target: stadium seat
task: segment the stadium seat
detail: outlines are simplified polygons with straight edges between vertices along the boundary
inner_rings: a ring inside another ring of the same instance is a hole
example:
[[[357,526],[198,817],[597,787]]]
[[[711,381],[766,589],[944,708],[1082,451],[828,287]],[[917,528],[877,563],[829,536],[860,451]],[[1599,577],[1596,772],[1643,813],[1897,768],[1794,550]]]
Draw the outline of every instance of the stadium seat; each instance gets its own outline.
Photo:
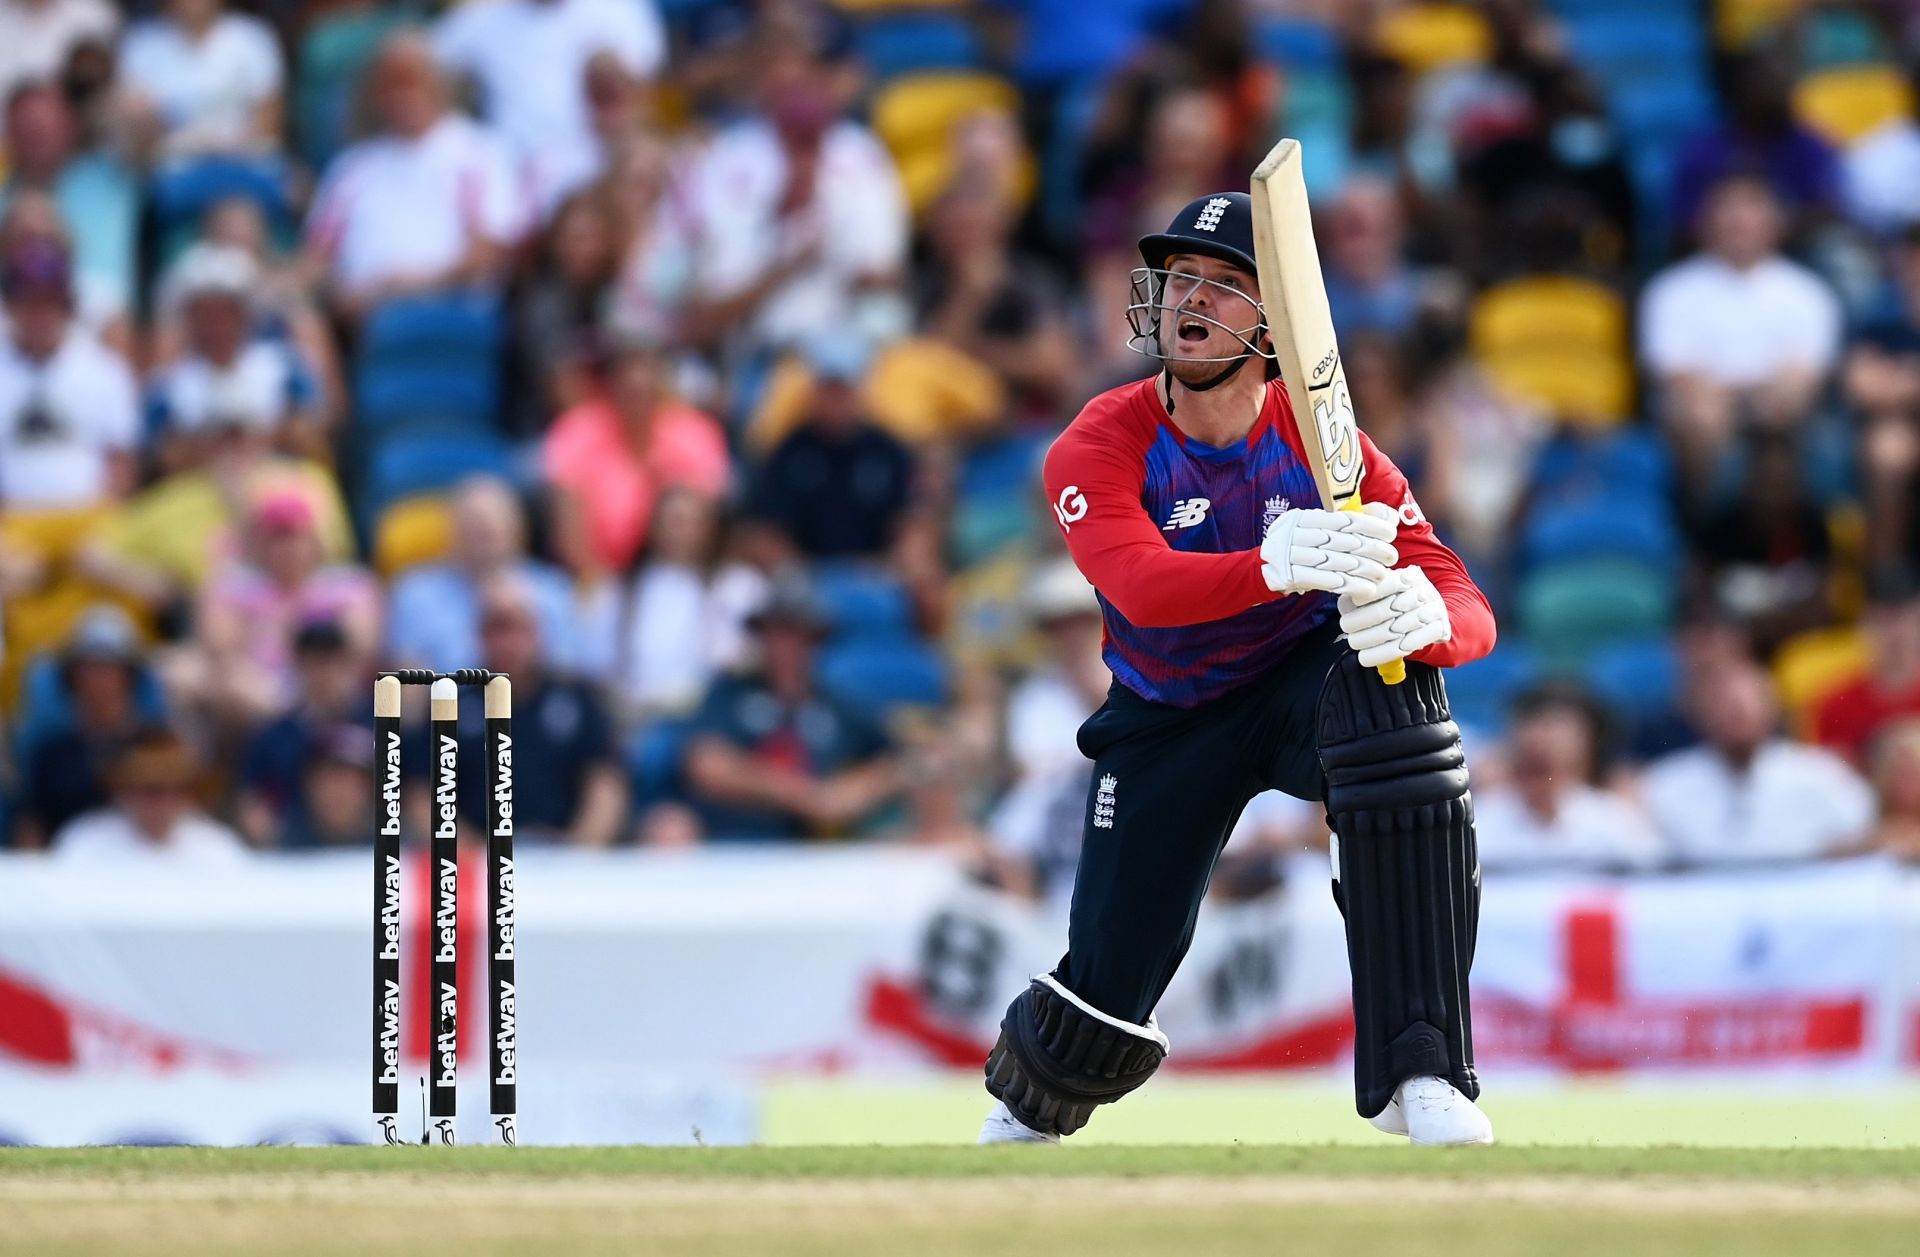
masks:
[[[1846,66],[1822,71],[1801,80],[1794,93],[1794,108],[1801,121],[1836,145],[1846,147],[1892,121],[1914,115],[1914,94],[1905,77],[1892,65]]]
[[[206,157],[162,165],[149,180],[146,202],[157,233],[160,264],[170,261],[196,239],[206,212],[215,205],[235,198],[250,201],[260,208],[275,238],[285,244],[294,230],[294,212],[287,166],[278,157]]]
[[[1787,640],[1775,654],[1772,670],[1776,688],[1790,721],[1804,734],[1811,711],[1830,694],[1862,676],[1869,665],[1869,652],[1864,633],[1857,628],[1833,627],[1806,631]]]
[[[499,407],[499,385],[492,361],[445,365],[429,360],[409,364],[391,358],[366,360],[356,373],[354,393],[354,423],[367,433],[410,427],[487,430],[493,427]]]
[[[1864,13],[1837,8],[1821,8],[1809,13],[1802,32],[1802,65],[1810,71],[1889,60],[1893,54],[1882,34]]]
[[[364,357],[403,356],[407,357],[492,355],[497,351],[503,332],[503,316],[498,300],[486,294],[456,293],[444,295],[412,297],[385,302],[370,313],[363,330],[359,353]]]
[[[1664,500],[1671,494],[1673,469],[1671,455],[1660,434],[1652,428],[1633,427],[1603,431],[1580,429],[1559,433],[1540,448],[1527,481],[1538,498],[1586,498],[1633,488]]]
[[[1455,718],[1461,723],[1486,732],[1498,732],[1505,727],[1511,705],[1517,697],[1542,679],[1542,666],[1539,657],[1524,641],[1503,641],[1486,658],[1446,671],[1446,682],[1449,704]]]
[[[856,35],[856,50],[877,81],[884,82],[906,74],[934,70],[974,69],[983,65],[986,59],[981,39],[963,12],[931,10],[922,12],[881,14],[861,20]]]
[[[1260,56],[1287,71],[1290,76],[1309,71],[1337,73],[1343,65],[1344,56],[1338,33],[1328,24],[1300,17],[1280,17],[1257,21],[1253,31],[1253,43]]]
[[[682,765],[693,724],[692,719],[656,719],[643,724],[633,737],[627,755],[627,767],[636,809],[681,798],[684,792]]]
[[[1581,668],[1597,649],[1611,642],[1663,634],[1669,627],[1676,597],[1672,575],[1628,560],[1592,559],[1550,566],[1528,575],[1520,584],[1516,601],[1523,636],[1553,668]]]
[[[871,112],[873,129],[894,156],[910,207],[917,217],[947,188],[953,174],[952,134],[959,123],[984,110],[1016,116],[1020,105],[1018,91],[1006,80],[984,73],[928,72],[913,74],[888,83],[876,93]],[[1022,200],[1030,196],[1035,176],[1028,158],[1024,174]]]
[[[815,590],[833,626],[836,642],[905,641],[913,636],[913,605],[908,591],[898,579],[883,570],[859,564],[835,563],[818,565],[812,573]]]
[[[947,682],[944,660],[934,649],[915,640],[886,643],[857,641],[829,644],[822,652],[816,669],[820,685],[827,691],[876,718],[883,718],[895,707],[905,705],[938,705],[946,698]]]
[[[1595,282],[1570,276],[1533,276],[1495,285],[1476,301],[1470,314],[1470,336],[1474,356],[1500,389],[1516,399],[1550,408],[1559,417],[1575,422],[1614,423],[1631,413],[1633,401],[1632,372],[1627,335],[1627,308],[1618,294]]]
[[[1618,641],[1599,647],[1587,661],[1584,676],[1587,686],[1631,731],[1670,714],[1677,705],[1680,682],[1680,665],[1674,646],[1667,637]]]
[[[1556,564],[1589,559],[1615,557],[1637,562],[1659,571],[1674,568],[1684,559],[1684,544],[1667,502],[1632,485],[1617,485],[1596,493],[1573,498],[1543,497],[1522,523],[1518,556],[1523,567],[1530,570]]]
[[[402,430],[382,435],[373,441],[367,459],[367,475],[360,505],[363,521],[377,518],[387,505],[405,497],[442,490],[470,475],[489,474],[510,477],[512,460],[503,440],[489,433]]]
[[[1450,3],[1415,3],[1393,7],[1377,22],[1372,33],[1376,48],[1419,74],[1454,65],[1483,64],[1494,51],[1494,35],[1485,17],[1469,5]]]
[[[1567,22],[1568,41],[1575,60],[1604,84],[1615,85],[1630,81],[1703,75],[1708,67],[1705,31],[1678,5],[1663,15],[1646,11],[1598,11],[1580,16]]]
[[[1745,48],[1771,34],[1783,23],[1808,4],[1808,0],[1713,0],[1715,41],[1722,49],[1733,50]]]
[[[451,549],[453,527],[447,501],[439,495],[422,495],[396,501],[381,511],[375,528],[373,554],[376,569],[383,579],[389,579],[406,569],[443,558]]]

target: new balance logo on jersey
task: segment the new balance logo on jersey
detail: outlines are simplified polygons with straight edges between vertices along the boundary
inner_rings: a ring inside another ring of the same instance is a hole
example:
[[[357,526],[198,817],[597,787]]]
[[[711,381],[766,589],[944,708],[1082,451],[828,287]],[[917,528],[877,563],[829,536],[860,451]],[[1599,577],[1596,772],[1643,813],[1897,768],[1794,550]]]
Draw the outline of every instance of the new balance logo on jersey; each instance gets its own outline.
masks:
[[[1094,827],[1109,829],[1113,828],[1114,820],[1116,777],[1111,774],[1104,774],[1099,781],[1095,801],[1092,823]]]
[[[1201,497],[1177,500],[1168,521],[1163,525],[1163,531],[1190,528],[1204,521],[1211,505],[1210,499]]]
[[[1291,508],[1290,498],[1280,495],[1275,495],[1267,498],[1263,514],[1262,529],[1263,533],[1273,525],[1281,515]]]
[[[1217,230],[1225,210],[1232,203],[1228,197],[1213,197],[1203,208],[1195,223],[1195,229],[1211,233]]]

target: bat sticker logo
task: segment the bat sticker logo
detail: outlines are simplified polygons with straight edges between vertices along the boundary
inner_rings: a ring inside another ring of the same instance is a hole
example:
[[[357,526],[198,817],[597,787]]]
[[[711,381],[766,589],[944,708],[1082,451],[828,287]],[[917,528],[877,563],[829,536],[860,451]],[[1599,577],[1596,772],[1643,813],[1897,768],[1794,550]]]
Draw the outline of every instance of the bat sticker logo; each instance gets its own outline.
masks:
[[[1314,401],[1313,412],[1331,482],[1340,487],[1357,486],[1361,468],[1361,453],[1355,415],[1344,376],[1338,374],[1328,392]]]
[[[1070,531],[1071,524],[1080,520],[1086,515],[1088,508],[1087,500],[1077,485],[1069,485],[1062,490],[1053,508],[1060,525],[1064,531]]]

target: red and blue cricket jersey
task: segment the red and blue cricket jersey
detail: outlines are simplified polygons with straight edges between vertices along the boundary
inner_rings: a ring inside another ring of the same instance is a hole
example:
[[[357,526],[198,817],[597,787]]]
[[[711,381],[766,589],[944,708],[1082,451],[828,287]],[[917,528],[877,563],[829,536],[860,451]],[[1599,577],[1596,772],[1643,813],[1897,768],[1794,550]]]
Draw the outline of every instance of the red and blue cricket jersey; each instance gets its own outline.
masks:
[[[1104,393],[1091,401],[1048,450],[1044,472],[1046,491],[1075,563],[1097,590],[1105,623],[1104,657],[1117,680],[1145,699],[1188,708],[1228,692],[1273,668],[1302,636],[1338,615],[1332,594],[1276,595],[1265,583],[1259,549],[1267,527],[1283,510],[1319,507],[1318,492],[1302,451],[1283,385],[1272,381],[1255,424],[1245,439],[1219,449],[1185,436],[1168,417],[1154,376]],[[1456,555],[1436,538],[1398,468],[1363,434],[1365,499],[1398,506],[1400,566],[1420,566],[1445,598],[1453,637],[1413,655],[1416,661],[1447,667],[1482,657],[1494,646],[1492,611]]]

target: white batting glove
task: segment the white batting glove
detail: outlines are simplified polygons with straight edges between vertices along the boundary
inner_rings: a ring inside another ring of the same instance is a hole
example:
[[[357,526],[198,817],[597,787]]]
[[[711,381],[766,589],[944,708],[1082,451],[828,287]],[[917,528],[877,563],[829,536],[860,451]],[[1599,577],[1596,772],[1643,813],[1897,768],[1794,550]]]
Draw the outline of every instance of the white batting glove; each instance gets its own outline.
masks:
[[[1419,566],[1409,566],[1391,571],[1370,596],[1341,596],[1338,605],[1341,630],[1363,666],[1374,667],[1405,658],[1428,646],[1451,639],[1450,617],[1443,597]]]
[[[1392,543],[1397,531],[1397,517],[1371,511],[1332,511],[1314,508],[1284,511],[1268,529],[1262,545],[1263,575],[1270,590],[1291,595],[1314,591],[1369,597],[1399,559]]]

